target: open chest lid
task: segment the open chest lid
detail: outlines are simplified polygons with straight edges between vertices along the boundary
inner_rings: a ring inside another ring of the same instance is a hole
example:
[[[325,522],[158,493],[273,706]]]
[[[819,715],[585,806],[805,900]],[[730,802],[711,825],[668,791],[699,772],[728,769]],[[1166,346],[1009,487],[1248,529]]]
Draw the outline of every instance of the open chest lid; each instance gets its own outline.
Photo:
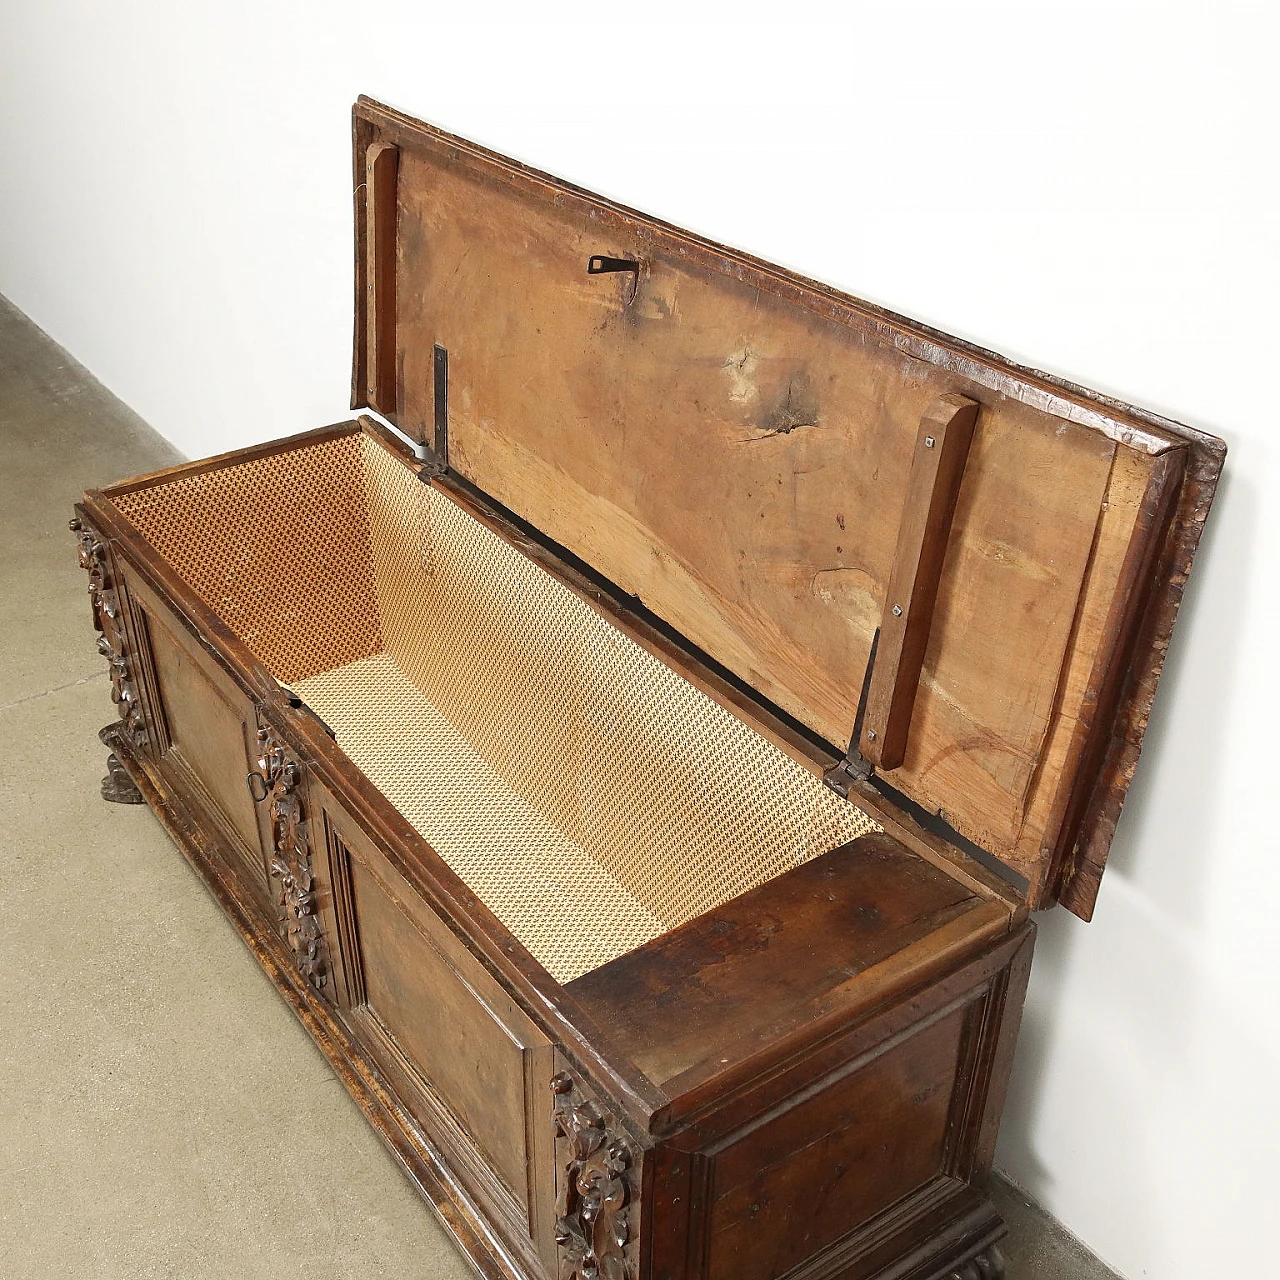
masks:
[[[830,779],[839,788],[870,774],[1023,877],[1031,907],[1062,903],[1087,919],[1136,759],[1171,626],[1226,450],[1221,441],[1012,363],[841,293],[614,204],[362,98],[354,108],[357,294],[352,406],[374,408],[455,472],[596,570],[847,760]]]

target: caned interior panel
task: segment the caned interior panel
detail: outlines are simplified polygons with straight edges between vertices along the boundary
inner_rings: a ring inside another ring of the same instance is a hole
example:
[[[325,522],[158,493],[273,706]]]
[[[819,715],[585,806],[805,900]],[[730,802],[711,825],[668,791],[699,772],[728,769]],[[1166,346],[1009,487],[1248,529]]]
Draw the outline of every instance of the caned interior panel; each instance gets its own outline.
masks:
[[[384,652],[298,683],[295,688],[335,730],[346,752],[504,924],[559,982],[568,982],[665,932],[665,925],[582,847],[516,791],[420,690],[391,655]]]
[[[184,492],[175,510],[182,519],[152,538],[280,679],[291,685],[335,731],[339,744],[554,977],[564,983],[840,844],[879,828],[869,817],[822,786],[818,779],[631,639],[577,596],[367,437],[353,436],[224,469],[243,473],[203,492],[202,526],[187,523],[193,500]],[[367,600],[363,633],[341,645],[298,624],[304,615],[326,628],[325,610],[280,610],[281,602],[312,572],[308,556],[242,557],[235,563],[264,577],[254,584],[230,583],[222,571],[199,573],[198,559],[235,555],[235,535],[247,522],[269,544],[303,521],[295,506],[348,483],[339,501],[346,525],[321,551],[315,591],[344,591],[333,566],[344,555],[353,563],[338,617]],[[164,526],[164,484],[142,505],[121,499]],[[292,501],[282,500],[286,476],[301,484]],[[228,509],[209,510],[212,491]],[[230,542],[210,547],[215,530]],[[276,501],[258,502],[255,486]]]
[[[239,464],[184,476],[115,498],[116,504],[275,677],[285,684],[382,650],[373,580],[367,513],[361,476],[361,451],[358,437],[345,435]]]

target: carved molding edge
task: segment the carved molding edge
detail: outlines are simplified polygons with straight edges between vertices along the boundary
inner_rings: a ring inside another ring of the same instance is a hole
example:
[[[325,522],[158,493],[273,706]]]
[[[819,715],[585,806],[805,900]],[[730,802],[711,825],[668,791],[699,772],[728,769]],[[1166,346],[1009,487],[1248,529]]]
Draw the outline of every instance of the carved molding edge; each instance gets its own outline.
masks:
[[[629,1175],[634,1160],[629,1145],[567,1073],[559,1073],[551,1082],[557,1131],[556,1150],[559,1187],[555,1236],[560,1251],[560,1280],[627,1280],[630,1234],[629,1210],[631,1194]]]
[[[266,789],[254,799],[269,799],[273,846],[269,867],[280,932],[293,954],[298,970],[316,991],[323,991],[328,982],[329,971],[313,883],[309,827],[300,794],[302,775],[300,763],[264,728],[258,729],[258,755],[254,765]]]
[[[999,1249],[993,1245],[966,1262],[947,1273],[945,1280],[1005,1280],[1005,1260]]]
[[[76,516],[70,522],[69,528],[77,537],[79,564],[89,575],[89,588],[93,624],[98,632],[97,649],[108,660],[113,700],[121,723],[120,731],[127,746],[144,748],[149,744],[145,718],[129,653],[127,635],[123,624],[120,598],[111,574],[111,565],[107,545],[100,535]],[[141,803],[142,799],[113,752],[108,761],[108,776],[103,780],[102,793],[105,799],[123,803]]]

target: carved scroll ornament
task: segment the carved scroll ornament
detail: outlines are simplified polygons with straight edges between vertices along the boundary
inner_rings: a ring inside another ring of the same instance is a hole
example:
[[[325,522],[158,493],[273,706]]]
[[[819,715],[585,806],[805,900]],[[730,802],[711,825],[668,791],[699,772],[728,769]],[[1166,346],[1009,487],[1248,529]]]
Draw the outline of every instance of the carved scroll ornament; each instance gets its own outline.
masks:
[[[70,529],[77,536],[79,564],[89,575],[89,594],[94,626],[98,632],[97,649],[108,661],[113,699],[120,721],[105,727],[99,735],[108,747],[147,747],[148,739],[144,714],[132,670],[118,592],[112,580],[109,555],[106,542],[77,516],[70,521]],[[104,799],[118,803],[143,803],[143,798],[113,749],[108,758],[108,773],[101,784]]]
[[[77,535],[79,563],[89,574],[89,591],[94,625],[100,633],[97,643],[98,651],[108,660],[112,686],[112,695],[129,740],[135,746],[146,747],[148,739],[137,684],[132,672],[127,639],[122,619],[118,592],[112,579],[107,546],[97,533],[77,517],[70,522],[70,529]]]
[[[629,1219],[631,1151],[624,1138],[614,1131],[592,1101],[584,1096],[571,1076],[563,1072],[552,1079],[555,1107],[557,1164],[560,1184],[557,1208],[556,1238],[561,1258],[560,1280],[626,1280],[630,1228]]]
[[[278,925],[303,977],[319,992],[327,985],[328,968],[313,882],[308,824],[301,798],[301,765],[265,728],[258,730],[258,753],[255,772],[249,774],[249,787],[256,801],[270,800],[273,848],[269,869],[275,893]]]

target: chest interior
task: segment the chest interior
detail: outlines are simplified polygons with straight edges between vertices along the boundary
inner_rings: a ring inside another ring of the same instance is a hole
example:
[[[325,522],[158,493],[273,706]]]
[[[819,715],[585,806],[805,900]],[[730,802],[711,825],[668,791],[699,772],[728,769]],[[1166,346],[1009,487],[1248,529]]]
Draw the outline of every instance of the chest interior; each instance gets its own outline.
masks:
[[[556,979],[566,983],[815,857],[881,828],[871,817],[624,632],[596,608],[417,473],[417,469],[370,434],[357,432],[132,492],[116,500],[124,512],[279,681],[300,695],[332,729],[345,752]],[[243,537],[248,513],[255,513],[253,539]]]

